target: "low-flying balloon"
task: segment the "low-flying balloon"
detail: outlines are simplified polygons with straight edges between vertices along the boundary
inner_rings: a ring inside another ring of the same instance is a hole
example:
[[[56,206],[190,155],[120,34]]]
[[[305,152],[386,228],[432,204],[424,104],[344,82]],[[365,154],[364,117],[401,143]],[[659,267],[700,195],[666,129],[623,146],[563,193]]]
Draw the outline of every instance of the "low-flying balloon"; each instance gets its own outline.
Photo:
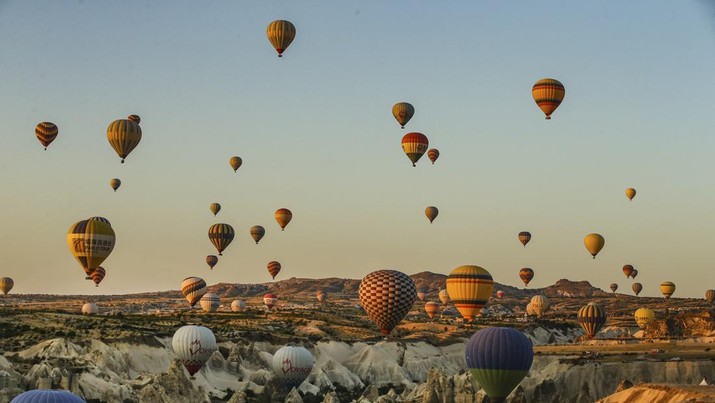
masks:
[[[429,146],[429,142],[427,138],[423,133],[412,132],[405,135],[402,140],[402,149],[415,167],[417,162],[427,150]]]
[[[637,297],[642,290],[642,288],[643,288],[641,283],[633,283],[632,286],[632,290],[635,294]]]
[[[210,268],[211,271],[218,262],[218,257],[214,255],[208,255],[206,258],[206,262]]]
[[[540,317],[544,315],[548,311],[550,307],[550,301],[546,296],[542,295],[535,295],[530,299],[530,304],[536,316]]]
[[[219,213],[221,209],[221,205],[218,203],[211,203],[210,206],[210,210],[213,214],[215,216]]]
[[[606,322],[607,318],[605,309],[601,305],[591,302],[580,308],[577,315],[577,320],[586,333],[589,339],[593,339],[593,338],[603,326]]]
[[[281,265],[279,262],[275,261],[270,261],[267,265],[267,270],[274,280],[275,278],[281,270]]]
[[[394,105],[392,109],[392,113],[395,118],[400,125],[403,130],[405,126],[413,116],[415,111],[413,106],[406,102],[399,102]]]
[[[9,403],[85,403],[85,400],[75,394],[65,390],[41,389],[34,389],[22,393],[14,397]]]
[[[212,244],[214,245],[218,252],[219,256],[222,256],[222,253],[225,249],[232,241],[235,235],[234,229],[228,224],[222,223],[218,223],[211,226],[208,232],[208,236]]]
[[[627,278],[632,276],[632,274],[634,270],[634,266],[630,265],[631,264],[627,264],[623,266],[622,270],[624,274],[625,274]]]
[[[172,348],[179,359],[190,374],[191,379],[195,379],[194,375],[199,371],[218,348],[214,334],[210,329],[202,326],[187,325],[178,329],[173,336],[172,341]]]
[[[627,188],[625,191],[625,193],[628,199],[631,200],[636,196],[636,190],[633,188]]]
[[[711,289],[710,289],[706,291],[705,296],[706,300],[711,303],[715,303],[715,290]],[[1,281],[0,283],[1,285]]]
[[[82,267],[87,276],[91,276],[92,272],[110,255],[115,245],[115,234],[111,226],[99,220],[82,220],[72,225],[67,232],[67,242],[69,250]]]
[[[669,299],[675,291],[676,287],[675,284],[669,281],[665,281],[660,284],[660,290],[663,295],[665,299]]]
[[[202,296],[206,294],[207,290],[206,282],[202,279],[197,277],[188,277],[183,280],[181,284],[181,291],[184,296],[192,307],[200,300]]]
[[[255,225],[250,228],[250,234],[251,236],[254,240],[257,245],[259,242],[265,234],[265,228],[259,225]]]
[[[269,40],[278,53],[278,57],[282,57],[283,53],[292,42],[296,35],[296,28],[291,22],[284,20],[275,20],[268,25],[266,33]]]
[[[86,315],[97,314],[99,310],[98,306],[94,303],[86,303],[82,306],[81,310],[82,314]]]
[[[425,209],[425,214],[428,219],[429,219],[430,223],[432,223],[439,213],[439,210],[436,208],[438,207],[430,206]]]
[[[655,312],[648,308],[642,307],[635,311],[634,317],[636,322],[640,329],[645,329],[647,326],[655,321]]]
[[[426,312],[430,319],[433,319],[436,314],[439,313],[440,307],[441,306],[437,303],[432,301],[430,301],[426,303],[424,308]]]
[[[96,288],[97,287],[105,277],[106,275],[106,270],[102,267],[100,266],[95,269],[90,275],[91,279],[95,284]]]
[[[8,277],[1,277],[0,280],[0,292],[2,292],[4,297],[10,292],[14,285],[14,282],[12,278]]]
[[[114,178],[110,180],[110,186],[116,193],[116,191],[121,185],[121,180],[117,178]]]
[[[244,310],[245,310],[246,306],[244,301],[242,300],[233,300],[231,304],[231,310],[234,312],[240,312]]]
[[[605,239],[600,234],[592,233],[587,235],[584,239],[584,244],[589,253],[593,256],[594,260],[596,256],[601,250],[605,244]]]
[[[54,141],[58,134],[58,127],[54,123],[50,122],[42,122],[36,125],[35,132],[36,136],[43,146],[45,150]]]
[[[443,289],[439,291],[438,296],[442,304],[446,305],[450,302],[450,298],[448,293],[446,289]]]
[[[439,157],[440,155],[440,153],[438,149],[432,148],[433,149],[429,149],[427,153],[429,158],[433,165]]]
[[[534,271],[530,268],[522,268],[519,272],[519,276],[525,285],[526,286],[528,286],[529,282],[533,279],[534,275]]]
[[[427,295],[427,293],[426,289],[422,288],[418,288],[417,297],[420,301],[424,301]]]
[[[208,292],[202,296],[199,302],[202,309],[206,312],[213,312],[217,311],[220,306],[220,297],[214,293]]]
[[[298,346],[286,346],[279,349],[274,355],[272,361],[273,372],[276,378],[280,383],[289,388],[294,387],[299,387],[311,372],[314,364],[313,356],[306,348]]]
[[[502,299],[504,295],[504,292],[500,290],[496,292],[496,295],[498,299]]]
[[[531,238],[531,233],[527,231],[523,231],[518,233],[518,240],[521,242],[524,247],[528,244]]]
[[[274,214],[276,220],[282,230],[283,231],[285,227],[289,224],[292,219],[292,213],[289,209],[285,208],[281,208],[277,210],[276,210]]]
[[[322,290],[318,290],[316,293],[316,299],[317,299],[319,303],[324,303],[327,299],[327,292],[326,292]]]
[[[230,158],[229,163],[231,167],[234,171],[235,172],[239,169],[242,164],[242,160],[241,158],[237,156],[234,156]]]
[[[535,316],[537,315],[535,310],[534,310],[532,305],[530,301],[527,305],[526,304],[525,310],[528,316]]]
[[[532,88],[532,95],[534,100],[545,115],[546,120],[551,119],[551,115],[559,106],[563,100],[565,95],[565,88],[562,83],[555,79],[550,78],[546,78],[537,81]]]
[[[612,283],[611,282],[610,287],[611,290],[614,294],[615,292],[618,288],[618,284],[616,283]]]
[[[107,138],[110,144],[121,159],[122,164],[126,158],[139,143],[142,137],[142,131],[139,125],[133,121],[128,119],[120,119],[114,121],[108,126],[107,133]]]
[[[264,295],[263,300],[264,305],[270,310],[271,309],[275,306],[278,300],[278,296],[274,294],[270,293]]]
[[[456,268],[450,273],[446,281],[446,285],[448,293],[454,305],[467,322],[471,322],[487,302],[492,293],[493,287],[493,280],[491,275],[488,271],[481,267],[472,265],[465,265]]]
[[[359,288],[359,298],[362,305],[369,317],[378,327],[383,335],[387,336],[392,330],[406,315],[412,307],[417,297],[415,283],[409,276],[401,272],[393,270],[379,270],[370,273],[362,279]]]

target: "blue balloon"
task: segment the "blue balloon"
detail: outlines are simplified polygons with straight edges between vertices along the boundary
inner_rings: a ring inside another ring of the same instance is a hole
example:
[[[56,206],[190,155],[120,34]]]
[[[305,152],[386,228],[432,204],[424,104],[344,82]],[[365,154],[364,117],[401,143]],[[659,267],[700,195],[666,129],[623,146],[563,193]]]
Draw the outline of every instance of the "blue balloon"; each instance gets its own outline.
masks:
[[[85,400],[74,394],[68,391],[62,390],[32,390],[30,391],[24,392],[14,398],[10,403],[85,403]]]

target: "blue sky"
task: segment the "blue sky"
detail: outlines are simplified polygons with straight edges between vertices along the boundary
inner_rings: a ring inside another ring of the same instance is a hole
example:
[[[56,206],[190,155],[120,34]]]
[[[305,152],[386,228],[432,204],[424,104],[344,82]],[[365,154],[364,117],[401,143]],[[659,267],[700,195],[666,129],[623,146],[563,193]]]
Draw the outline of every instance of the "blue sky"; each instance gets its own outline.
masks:
[[[531,286],[546,286],[560,279],[587,280],[604,289],[614,281],[626,292],[632,283],[620,271],[625,263],[636,265],[645,295],[656,296],[659,282],[670,280],[678,286],[675,296],[702,297],[710,279],[715,208],[714,171],[715,15],[705,1],[570,2],[238,2],[140,1],[106,2],[5,1],[0,3],[0,112],[1,256],[0,275],[15,278],[15,292],[112,293],[176,289],[183,278],[195,274],[211,282],[269,282],[265,264],[272,259],[284,264],[278,279],[293,277],[361,277],[378,268],[394,268],[410,274],[425,270],[446,273],[463,263],[484,266],[498,282],[519,286],[518,269],[530,266],[537,272]],[[65,234],[71,223],[97,214],[110,219],[117,234],[117,247],[104,264],[108,275],[98,290],[91,286],[66,248]],[[106,125],[133,112],[142,116],[143,140],[122,166],[106,139]],[[531,99],[530,86],[542,77],[558,78],[566,87],[566,99],[548,122]],[[442,155],[433,167],[426,158],[413,169],[399,147],[406,131],[424,132]],[[238,235],[212,272],[203,260],[215,251],[205,233],[215,221],[233,225]],[[297,38],[280,60],[266,38],[265,27],[274,19],[290,19],[297,28]],[[61,134],[45,152],[32,132],[39,121],[55,121]],[[391,116],[390,107],[397,101],[411,101],[417,112],[403,132]],[[592,231],[605,235],[607,245],[595,261],[586,253],[581,239]],[[274,209],[290,207],[295,218],[282,234],[272,217]],[[247,229],[258,223],[268,230],[260,245],[253,245]],[[422,212],[427,205],[437,205],[441,214],[431,226]],[[520,246],[515,235],[525,229],[534,235],[527,249]],[[232,154],[245,160],[237,175],[227,165]],[[107,184],[112,177],[122,178],[122,187],[114,194]],[[215,220],[207,208],[212,201],[223,205]],[[630,204],[623,191],[634,186],[639,193]]]

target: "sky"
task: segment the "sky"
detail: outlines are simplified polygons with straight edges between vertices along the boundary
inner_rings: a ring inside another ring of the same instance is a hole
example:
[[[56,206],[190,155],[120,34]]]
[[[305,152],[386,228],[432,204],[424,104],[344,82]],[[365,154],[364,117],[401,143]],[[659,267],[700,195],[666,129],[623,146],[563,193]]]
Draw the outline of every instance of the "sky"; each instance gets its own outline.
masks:
[[[635,265],[645,296],[660,296],[657,285],[666,280],[677,284],[676,297],[701,298],[715,283],[712,268],[715,152],[715,8],[704,1],[499,2],[217,1],[0,1],[0,204],[0,275],[15,279],[13,293],[114,294],[176,289],[186,276],[200,276],[208,282],[268,283],[267,261],[279,260],[284,268],[277,278],[358,278],[387,267],[412,274],[427,270],[445,274],[462,264],[484,266],[497,282],[521,287],[518,270],[530,266],[536,274],[529,287],[545,287],[562,278],[587,281],[606,290],[613,281],[627,294],[633,281],[622,274],[623,264]],[[118,241],[104,264],[107,274],[99,289],[93,286],[68,250],[65,233],[74,222],[99,215],[111,220]],[[143,138],[124,165],[106,140],[106,126],[131,114],[141,115]],[[565,84],[566,98],[548,122],[530,96],[533,82],[549,76]],[[426,156],[413,168],[399,145],[408,131],[423,132],[442,155],[432,166]],[[211,272],[204,258],[216,252],[206,235],[209,227],[218,221],[232,225],[238,235]],[[266,38],[266,25],[279,18],[294,22],[298,36],[280,59]],[[57,123],[60,134],[45,152],[33,133],[41,120]],[[410,102],[417,111],[403,131],[391,115],[391,106],[400,101]],[[602,233],[607,243],[595,261],[582,245],[585,234]],[[293,210],[293,220],[282,233],[272,215],[281,206]],[[263,225],[268,232],[257,246],[248,234],[251,225]],[[438,206],[440,214],[432,225],[424,215],[425,206]],[[525,249],[517,240],[518,231],[530,231],[534,237]],[[233,154],[244,160],[236,174],[227,163]],[[108,185],[115,176],[123,181],[116,194]],[[208,210],[213,201],[223,206],[216,218]],[[636,187],[637,197],[629,202],[623,190]]]

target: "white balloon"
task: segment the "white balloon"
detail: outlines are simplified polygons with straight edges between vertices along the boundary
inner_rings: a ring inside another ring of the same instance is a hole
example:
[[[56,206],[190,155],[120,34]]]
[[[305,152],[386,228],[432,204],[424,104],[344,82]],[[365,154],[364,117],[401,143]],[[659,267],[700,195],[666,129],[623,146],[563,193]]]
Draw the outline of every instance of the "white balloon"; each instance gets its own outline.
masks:
[[[244,301],[242,300],[234,300],[231,304],[231,310],[234,312],[239,312],[245,310],[246,306]]]
[[[82,314],[97,314],[98,312],[98,306],[94,303],[85,303],[82,307]]]
[[[220,305],[220,298],[217,294],[211,293],[207,293],[202,296],[200,300],[200,304],[202,308],[205,312],[213,312],[217,311]]]
[[[172,339],[172,347],[177,356],[182,362],[193,379],[193,375],[201,369],[205,363],[218,348],[215,337],[212,331],[206,327],[200,326],[187,325],[180,328],[176,331]]]
[[[297,387],[307,378],[312,370],[314,363],[312,353],[303,347],[295,346],[285,346],[278,350],[273,357],[272,365],[274,374],[281,382],[287,386],[292,386]]]
[[[549,309],[550,305],[548,298],[542,295],[535,295],[531,300],[530,304],[535,314],[540,317]]]

